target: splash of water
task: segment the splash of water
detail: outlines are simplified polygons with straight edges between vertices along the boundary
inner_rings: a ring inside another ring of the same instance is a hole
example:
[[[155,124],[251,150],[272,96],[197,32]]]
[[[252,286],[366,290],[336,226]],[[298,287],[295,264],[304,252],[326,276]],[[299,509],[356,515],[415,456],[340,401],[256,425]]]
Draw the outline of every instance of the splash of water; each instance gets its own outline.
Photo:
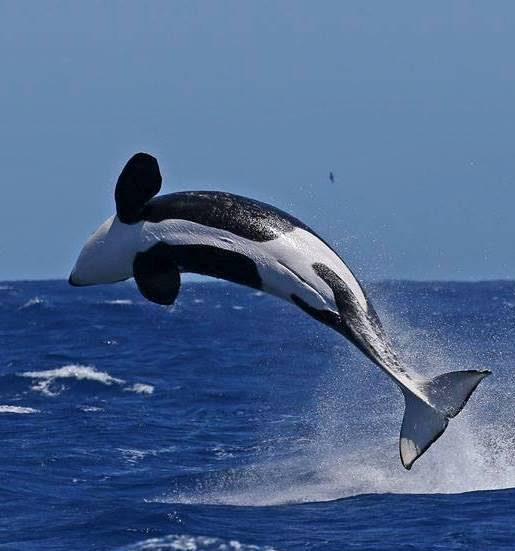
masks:
[[[291,450],[278,451],[275,458],[258,461],[252,466],[215,473],[197,481],[194,489],[177,488],[156,501],[257,506],[334,500],[360,494],[379,493],[457,493],[515,487],[515,431],[507,404],[512,403],[511,390],[515,382],[510,372],[503,372],[482,384],[461,413],[451,421],[446,432],[408,472],[402,467],[399,459],[398,440],[404,406],[401,392],[356,354],[352,367],[335,352],[335,361],[314,395],[313,408],[305,414],[305,422],[314,427],[313,434],[292,456]],[[424,332],[396,324],[392,318],[387,318],[388,331],[393,334],[406,366],[417,366],[418,374],[434,376],[440,372],[483,367],[465,353],[456,358],[446,354],[444,346]]]

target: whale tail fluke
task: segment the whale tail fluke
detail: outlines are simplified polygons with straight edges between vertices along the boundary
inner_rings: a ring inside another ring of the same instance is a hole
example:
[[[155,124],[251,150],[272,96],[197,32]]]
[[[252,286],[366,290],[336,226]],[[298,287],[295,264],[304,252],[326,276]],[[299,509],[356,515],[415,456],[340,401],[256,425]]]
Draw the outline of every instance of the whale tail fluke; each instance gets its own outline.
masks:
[[[450,419],[456,416],[463,408],[473,392],[482,379],[489,375],[490,371],[467,370],[442,374],[418,386],[423,399],[405,387],[402,388],[405,399],[405,410],[400,437],[400,453],[403,466],[409,470],[413,464],[444,432]]]

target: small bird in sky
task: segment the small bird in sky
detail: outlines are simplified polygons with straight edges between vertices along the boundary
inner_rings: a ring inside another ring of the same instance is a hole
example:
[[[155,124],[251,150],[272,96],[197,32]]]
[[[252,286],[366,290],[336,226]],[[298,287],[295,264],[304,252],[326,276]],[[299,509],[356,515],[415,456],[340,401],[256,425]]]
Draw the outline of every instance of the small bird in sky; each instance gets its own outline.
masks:
[[[332,171],[330,171],[329,175],[329,179],[331,183],[334,183],[335,181],[334,175]]]

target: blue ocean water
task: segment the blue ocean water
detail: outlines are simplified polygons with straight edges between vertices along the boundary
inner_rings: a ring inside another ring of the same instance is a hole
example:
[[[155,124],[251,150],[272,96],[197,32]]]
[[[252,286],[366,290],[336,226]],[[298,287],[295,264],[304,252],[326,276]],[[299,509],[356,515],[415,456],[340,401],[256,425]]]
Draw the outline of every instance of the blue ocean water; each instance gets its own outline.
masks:
[[[443,437],[407,472],[401,466],[398,455],[398,438],[403,409],[402,396],[389,380],[346,341],[290,305],[255,291],[218,281],[184,283],[177,304],[170,310],[146,302],[131,283],[78,289],[56,282],[8,282],[0,284],[0,549],[17,550],[337,550],[515,550],[515,437],[513,396],[515,357],[515,282],[449,283],[388,282],[368,286],[369,294],[406,365],[426,374],[469,368],[490,368],[494,374],[482,383],[463,412],[450,425]]]

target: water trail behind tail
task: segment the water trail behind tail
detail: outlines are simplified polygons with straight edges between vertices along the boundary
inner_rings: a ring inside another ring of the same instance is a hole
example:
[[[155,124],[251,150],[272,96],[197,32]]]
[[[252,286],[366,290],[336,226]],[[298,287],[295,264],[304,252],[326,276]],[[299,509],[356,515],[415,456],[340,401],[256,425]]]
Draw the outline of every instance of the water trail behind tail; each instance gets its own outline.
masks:
[[[482,411],[489,406],[488,392],[479,395],[454,421],[442,437],[409,472],[400,463],[398,453],[398,435],[403,398],[393,388],[389,389],[394,398],[390,401],[381,397],[365,402],[339,399],[335,392],[345,381],[336,383],[321,388],[317,430],[315,440],[307,441],[297,454],[269,459],[244,468],[214,473],[196,481],[194,489],[178,487],[168,495],[158,498],[158,501],[242,505],[271,505],[334,500],[360,494],[377,493],[459,493],[478,490],[504,489],[515,486],[515,459],[513,454],[515,431],[511,424],[490,423],[482,419]],[[353,420],[341,419],[352,412]]]
[[[273,457],[262,458],[256,455],[254,465],[212,473],[196,482],[194,489],[177,487],[170,494],[160,497],[159,501],[245,505],[266,505],[334,500],[360,494],[375,493],[457,493],[515,487],[515,429],[513,425],[511,388],[515,386],[515,378],[510,369],[492,365],[493,375],[485,380],[474,393],[467,406],[450,424],[445,433],[408,472],[403,468],[399,459],[398,440],[402,420],[403,400],[401,392],[356,352],[349,360],[348,349],[334,349],[334,361],[315,390],[312,407],[304,411],[304,422],[313,428],[308,439],[300,435],[293,454],[291,439],[287,440],[289,448],[278,449]],[[419,373],[429,378],[443,372],[491,367],[468,357],[466,349],[458,356],[445,355],[445,346],[418,330],[396,326],[389,320],[388,332],[396,336],[405,365],[417,365]]]

